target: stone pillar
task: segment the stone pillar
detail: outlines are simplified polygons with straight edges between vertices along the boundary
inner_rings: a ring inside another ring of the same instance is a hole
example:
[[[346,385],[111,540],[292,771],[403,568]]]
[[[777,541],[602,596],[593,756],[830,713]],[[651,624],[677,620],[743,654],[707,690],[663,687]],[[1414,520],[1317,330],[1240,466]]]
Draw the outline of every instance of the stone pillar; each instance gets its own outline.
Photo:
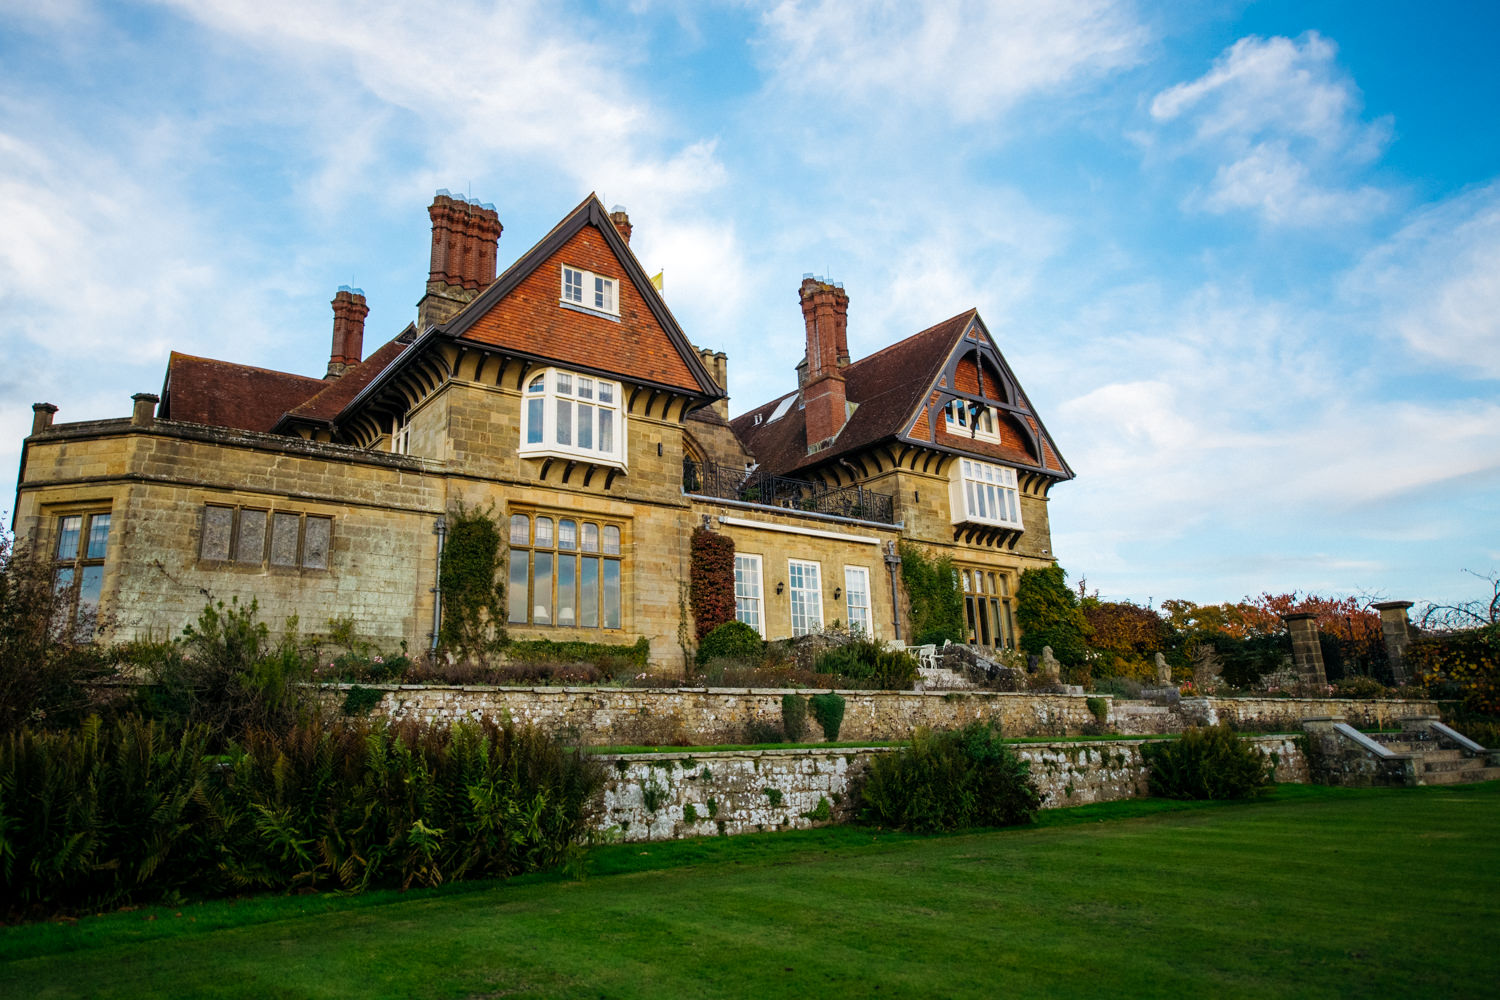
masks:
[[[1292,644],[1294,668],[1304,684],[1326,687],[1327,680],[1316,623],[1316,615],[1309,613],[1296,613],[1282,616],[1288,627]]]
[[[1411,640],[1411,628],[1407,612],[1413,601],[1390,601],[1372,605],[1380,614],[1382,636],[1393,678],[1397,685],[1404,685],[1410,679],[1406,661],[1406,652]]]
[[[35,435],[48,429],[52,426],[54,417],[59,408],[56,404],[43,402],[33,404],[34,417],[31,433]]]
[[[132,396],[133,404],[131,423],[135,427],[149,427],[154,423],[156,406],[160,400],[157,395],[149,393],[137,393]]]

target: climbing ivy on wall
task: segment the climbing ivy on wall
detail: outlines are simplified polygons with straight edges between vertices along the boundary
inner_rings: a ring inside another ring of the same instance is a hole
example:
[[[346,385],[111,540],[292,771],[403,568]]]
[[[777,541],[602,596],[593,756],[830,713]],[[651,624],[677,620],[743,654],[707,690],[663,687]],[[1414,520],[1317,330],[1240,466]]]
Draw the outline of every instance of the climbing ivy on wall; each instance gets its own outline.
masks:
[[[470,510],[461,504],[447,516],[448,528],[439,578],[443,606],[439,640],[442,647],[463,656],[479,656],[505,644],[503,586],[498,577],[501,535],[490,507]]]
[[[723,534],[700,527],[694,530],[691,539],[690,576],[691,604],[695,625],[695,635],[699,641],[716,627],[735,619],[734,545],[732,540]]]
[[[947,640],[957,643],[966,641],[963,596],[952,560],[946,557],[933,559],[915,545],[902,541],[900,548],[902,582],[910,602],[910,624],[911,642],[917,645],[940,644]]]

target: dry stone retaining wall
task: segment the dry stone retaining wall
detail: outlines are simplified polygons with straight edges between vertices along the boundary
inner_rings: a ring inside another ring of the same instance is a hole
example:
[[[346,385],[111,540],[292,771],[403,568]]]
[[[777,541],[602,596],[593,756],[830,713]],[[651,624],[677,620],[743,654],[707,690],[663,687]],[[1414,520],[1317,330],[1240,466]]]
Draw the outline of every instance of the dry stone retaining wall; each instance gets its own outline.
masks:
[[[814,827],[852,820],[856,788],[875,755],[891,751],[882,748],[812,749],[616,755],[605,757],[610,777],[594,812],[593,825],[598,833],[630,842]],[[1147,796],[1147,774],[1138,739],[1081,743],[1020,744],[1012,748],[1030,764],[1031,775],[1043,796],[1043,809]],[[1308,782],[1306,758],[1294,737],[1252,737],[1253,746],[1276,761],[1276,780],[1283,782]]]
[[[744,742],[751,722],[780,723],[782,689],[676,689],[448,687],[389,685],[373,715],[436,722],[486,718],[502,723],[531,724],[575,742],[596,746],[663,745],[709,745]],[[996,719],[1007,736],[1059,736],[1098,731],[1101,726],[1084,695],[983,692],[893,692],[841,691],[847,705],[839,739],[846,741],[904,740],[915,727],[952,728],[977,720]],[[1104,727],[1125,736],[1178,733],[1188,726],[1230,722],[1242,730],[1298,731],[1301,717],[1342,715],[1355,727],[1383,727],[1402,717],[1439,714],[1432,701],[1301,699],[1184,699],[1172,705],[1103,698],[1108,707]],[[336,707],[345,697],[342,685],[326,688],[327,702]],[[817,723],[810,721],[811,739],[818,736]]]

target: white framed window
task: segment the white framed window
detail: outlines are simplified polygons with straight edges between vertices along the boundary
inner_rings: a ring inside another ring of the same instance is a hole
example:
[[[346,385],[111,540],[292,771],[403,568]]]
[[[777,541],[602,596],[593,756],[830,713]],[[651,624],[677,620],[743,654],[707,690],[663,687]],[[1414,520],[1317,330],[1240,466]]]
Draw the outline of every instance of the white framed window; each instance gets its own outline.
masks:
[[[970,521],[999,525],[1021,529],[1022,523],[1016,472],[1011,468],[962,458],[956,465],[950,496],[954,523]]]
[[[409,454],[410,430],[409,415],[404,414],[392,418],[392,422],[390,438],[390,452],[397,454]]]
[[[965,610],[969,643],[1001,649],[1014,649],[1016,644],[1009,578],[1005,573],[982,568],[962,568],[961,583],[965,596]]]
[[[966,436],[998,443],[1001,439],[998,429],[997,411],[991,407],[982,407],[967,400],[956,399],[949,402],[943,411],[947,430],[952,434]]]
[[[578,458],[624,468],[626,464],[625,429],[621,387],[618,383],[558,369],[546,369],[531,376],[524,391],[520,454],[524,457],[552,456]]]
[[[851,634],[874,638],[871,610],[869,571],[866,567],[846,566],[844,571],[845,581],[844,587],[848,627]]]
[[[788,561],[788,583],[790,592],[792,632],[794,636],[821,631],[823,627],[820,563],[793,559]]]
[[[764,637],[765,631],[762,609],[763,580],[761,555],[735,553],[735,583],[736,619],[752,627]]]
[[[508,623],[519,625],[549,625],[586,629],[621,629],[623,585],[622,524],[539,513],[512,513],[509,526]]]
[[[619,316],[618,293],[618,283],[616,279],[564,264],[561,269],[562,277],[560,302],[566,307],[604,314],[615,317]]]

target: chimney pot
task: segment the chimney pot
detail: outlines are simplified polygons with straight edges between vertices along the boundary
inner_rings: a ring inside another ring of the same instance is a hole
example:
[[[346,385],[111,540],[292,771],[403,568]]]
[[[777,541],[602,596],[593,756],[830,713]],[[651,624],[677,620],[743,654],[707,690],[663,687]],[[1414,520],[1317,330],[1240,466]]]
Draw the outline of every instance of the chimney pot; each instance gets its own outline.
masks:
[[[808,448],[810,453],[839,434],[846,419],[846,389],[842,370],[849,360],[847,345],[847,311],[849,298],[841,283],[833,283],[806,273],[799,291],[806,329],[805,379],[803,393]]]
[[[626,209],[621,205],[614,205],[609,212],[609,218],[626,243],[629,244],[633,228]]]
[[[54,415],[59,409],[57,405],[45,402],[33,403],[34,418],[31,433],[34,435],[50,428],[53,424]]]
[[[340,286],[331,302],[334,315],[334,321],[330,359],[325,378],[337,378],[362,360],[362,345],[365,319],[368,313],[368,306],[362,289]]]

